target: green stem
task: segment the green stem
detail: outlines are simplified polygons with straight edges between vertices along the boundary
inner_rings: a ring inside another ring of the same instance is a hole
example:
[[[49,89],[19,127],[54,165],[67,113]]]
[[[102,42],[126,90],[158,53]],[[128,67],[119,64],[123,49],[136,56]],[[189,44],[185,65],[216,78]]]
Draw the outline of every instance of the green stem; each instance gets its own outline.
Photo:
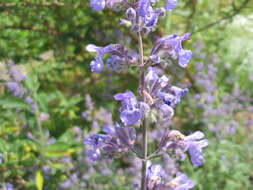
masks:
[[[146,178],[147,158],[147,149],[148,151],[147,142],[147,132],[146,119],[144,118],[142,122],[142,142],[143,152],[142,169],[141,186],[141,190],[146,190]],[[139,47],[140,63],[140,83],[141,93],[143,92],[144,88],[144,75],[145,71],[144,62],[143,45],[142,39],[141,32],[138,32],[138,43]],[[142,100],[144,100],[144,97],[142,93]]]

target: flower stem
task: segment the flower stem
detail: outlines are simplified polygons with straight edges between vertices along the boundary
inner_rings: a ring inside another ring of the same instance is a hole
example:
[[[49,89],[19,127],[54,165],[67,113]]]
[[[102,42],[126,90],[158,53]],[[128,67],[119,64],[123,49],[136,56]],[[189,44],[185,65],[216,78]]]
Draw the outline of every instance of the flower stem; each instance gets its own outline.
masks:
[[[147,159],[146,161],[147,155],[147,132],[146,119],[144,118],[142,122],[142,142],[143,152],[142,169],[141,186],[141,190],[146,190],[146,177]],[[142,39],[141,32],[138,32],[138,43],[139,47],[140,63],[140,82],[141,94],[142,92],[143,94],[144,86],[144,82],[145,84],[144,78],[144,74],[145,70],[144,63],[143,44]],[[144,95],[142,94],[142,100],[144,100]]]
[[[141,190],[146,190],[146,175],[147,159],[146,161],[147,155],[147,128],[145,119],[144,119],[142,124],[142,128],[143,142],[142,141],[143,145],[143,156],[144,160],[142,160],[142,173],[141,186]]]

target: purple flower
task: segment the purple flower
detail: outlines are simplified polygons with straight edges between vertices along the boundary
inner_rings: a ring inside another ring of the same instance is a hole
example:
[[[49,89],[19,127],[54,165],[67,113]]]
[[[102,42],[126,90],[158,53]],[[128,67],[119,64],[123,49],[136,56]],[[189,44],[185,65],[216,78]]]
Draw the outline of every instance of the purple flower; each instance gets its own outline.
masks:
[[[101,153],[99,149],[91,149],[86,152],[88,158],[92,161],[97,161],[101,159]]]
[[[177,5],[178,4],[177,0],[167,0],[166,5],[166,10],[172,11]]]
[[[184,152],[188,151],[189,152],[191,161],[193,165],[198,166],[202,165],[204,160],[202,148],[208,146],[208,141],[207,139],[201,140],[204,136],[203,132],[198,131],[188,136],[184,136],[183,134],[176,130],[172,130],[165,134],[162,138],[160,142],[160,149],[164,150],[173,149],[178,152],[181,157],[183,160],[185,156]],[[196,141],[199,140],[201,141]]]
[[[93,72],[97,72],[98,73],[102,72],[103,68],[104,68],[104,64],[101,57],[98,57],[90,63],[92,73]]]
[[[131,7],[127,9],[126,13],[127,19],[132,20],[134,20],[136,17],[136,13],[135,9],[134,9]]]
[[[14,61],[10,60],[6,61],[6,63],[8,67],[8,72],[11,77],[14,81],[19,82],[23,81],[26,77],[26,75],[21,72],[17,65],[15,65]]]
[[[143,17],[146,17],[144,16],[149,15],[152,10],[153,10],[150,4],[150,0],[140,0],[139,3],[139,8],[140,6],[139,11],[139,15]]]
[[[30,104],[32,108],[32,112],[36,112],[38,110],[38,106],[36,102],[34,101],[32,97],[29,96],[25,98],[25,101],[29,104]]]
[[[187,88],[183,89],[179,88],[180,87],[172,86],[169,82],[169,78],[164,75],[160,77],[159,77],[158,73],[155,68],[156,67],[150,67],[149,66],[147,75],[145,77],[146,86],[145,88],[144,95],[148,104],[152,107],[157,109],[162,112],[163,118],[170,118],[174,115],[174,111],[173,108],[176,104],[180,103],[182,97],[188,92]]]
[[[87,151],[87,155],[89,159],[95,161],[100,160],[103,156],[107,158],[111,158],[116,157],[132,149],[135,141],[136,135],[135,129],[131,127],[122,127],[117,124],[114,127],[107,125],[104,128],[104,132],[108,134],[97,134],[93,135],[86,139],[85,139],[84,143],[90,146],[92,148]]]
[[[113,57],[111,59],[107,59],[109,60],[105,63],[110,64],[112,61],[114,65],[116,63],[121,64],[126,62],[131,63],[135,61],[135,57],[132,56],[132,55],[123,45],[119,44],[111,44],[107,46],[103,47],[101,47],[91,44],[89,44],[86,48],[87,51],[91,52],[95,52],[97,53],[97,57],[90,63],[91,69],[92,72],[96,72],[99,73],[103,71],[104,65],[103,58],[105,54],[109,54]],[[115,62],[115,60],[117,57],[117,62]]]
[[[12,78],[17,82],[19,82],[23,81],[26,77],[26,75],[20,72],[17,67],[16,65],[12,65],[11,67],[10,65],[9,73]]]
[[[171,35],[160,38],[156,43],[152,49],[151,54],[151,58],[153,61],[155,56],[156,58],[156,60],[160,60],[162,55],[164,57],[167,55],[171,56],[173,58],[178,58],[178,62],[180,66],[184,68],[185,67],[187,66],[192,56],[192,52],[190,50],[186,50],[182,48],[182,42],[190,37],[190,33],[187,33],[182,36],[175,35]]]
[[[125,93],[119,93],[114,96],[114,99],[117,100],[121,101],[120,116],[120,117],[122,121],[125,125],[131,125],[135,124],[140,121],[142,116],[142,112],[134,94],[130,91],[126,91]]]
[[[22,84],[20,84],[16,82],[7,82],[6,85],[9,90],[10,90],[13,95],[14,96],[18,97],[22,97],[24,95],[25,91],[21,85]]]
[[[192,189],[195,185],[193,181],[188,178],[185,174],[181,173],[177,173],[177,176],[167,184],[165,184],[173,190],[187,190]]]
[[[147,172],[147,179],[146,184],[147,182],[147,188],[150,189],[156,189],[154,188],[158,186],[158,185],[162,183],[162,178],[161,180],[162,174],[162,167],[159,165],[151,165],[151,162],[148,162],[147,165],[148,165]]]
[[[106,4],[106,1],[104,0],[90,0],[90,6],[91,6],[93,10],[98,11],[100,11],[104,9]]]
[[[208,141],[207,139],[201,140],[204,136],[204,134],[202,132],[198,131],[194,133],[193,134],[186,137],[185,137],[184,141],[186,148],[188,151],[191,157],[191,161],[195,166],[199,166],[203,164],[203,160],[204,160],[202,148],[208,146]],[[199,140],[201,141],[196,141]]]
[[[12,184],[8,183],[6,185],[6,190],[14,190],[14,186]]]
[[[188,190],[194,187],[195,185],[193,181],[188,178],[185,174],[178,172],[175,178],[171,180],[168,182],[166,182],[167,177],[166,174],[163,169],[160,165],[151,165],[151,162],[148,162],[147,177],[147,182],[146,180],[148,190],[168,190],[166,189],[175,190]]]

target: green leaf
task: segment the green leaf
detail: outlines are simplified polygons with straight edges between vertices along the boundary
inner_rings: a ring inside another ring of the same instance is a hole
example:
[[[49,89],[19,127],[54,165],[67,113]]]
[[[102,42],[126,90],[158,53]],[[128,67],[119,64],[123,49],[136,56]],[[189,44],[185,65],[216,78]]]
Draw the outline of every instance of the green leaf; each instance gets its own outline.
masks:
[[[36,172],[36,177],[35,177],[37,189],[39,190],[43,190],[43,186],[44,180],[41,170],[40,170]]]
[[[24,100],[14,97],[9,97],[5,96],[7,97],[1,97],[0,100],[0,106],[4,108],[16,108],[25,109],[29,110],[30,108],[30,106],[25,102],[24,101]]]
[[[56,142],[55,144],[49,145],[46,147],[45,146],[46,153],[44,154],[48,157],[58,157],[71,155],[72,153],[77,151],[77,149],[66,143],[62,142]]]

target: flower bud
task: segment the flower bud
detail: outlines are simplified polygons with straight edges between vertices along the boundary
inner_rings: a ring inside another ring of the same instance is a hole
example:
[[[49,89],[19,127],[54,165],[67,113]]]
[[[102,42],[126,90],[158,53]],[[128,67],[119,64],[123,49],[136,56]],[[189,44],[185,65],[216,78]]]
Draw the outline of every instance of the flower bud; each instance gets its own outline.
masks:
[[[130,20],[134,20],[136,17],[136,11],[131,7],[127,9],[126,14],[127,18]]]

